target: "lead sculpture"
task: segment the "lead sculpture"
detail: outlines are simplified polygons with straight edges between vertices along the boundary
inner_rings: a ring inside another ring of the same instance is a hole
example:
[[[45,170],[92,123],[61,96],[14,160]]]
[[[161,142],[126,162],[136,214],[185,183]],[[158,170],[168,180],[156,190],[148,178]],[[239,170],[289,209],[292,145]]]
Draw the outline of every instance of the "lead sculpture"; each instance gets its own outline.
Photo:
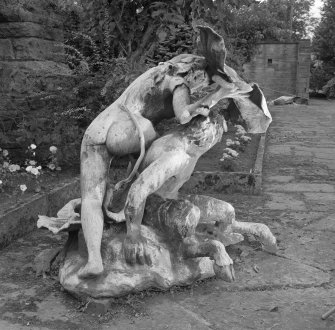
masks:
[[[236,221],[233,207],[228,203],[208,196],[179,194],[179,190],[191,175],[199,157],[220,140],[226,128],[226,120],[242,123],[249,133],[264,133],[272,120],[262,92],[256,84],[247,84],[225,62],[226,51],[223,39],[210,28],[200,26],[200,51],[203,55],[182,54],[149,70],[136,79],[117,100],[99,115],[88,128],[83,138],[81,150],[81,199],[71,200],[54,218],[39,216],[38,227],[45,227],[55,233],[68,231],[69,238],[61,254],[63,259],[59,271],[60,282],[65,289],[77,295],[98,298],[113,297],[153,287],[163,289],[176,285],[185,285],[215,275],[230,282],[235,278],[232,261],[224,247],[242,241],[244,233],[257,235],[267,251],[276,250],[276,239],[265,224]],[[128,177],[114,185],[109,183],[109,169],[114,157],[141,153]],[[181,125],[159,138],[153,126],[163,119],[174,117]],[[122,209],[115,213],[115,197],[120,191],[126,192],[126,201]],[[207,95],[191,104],[191,95],[196,91],[207,88]],[[199,224],[214,228],[213,234],[207,235],[197,230]],[[222,99],[227,100],[227,106],[222,109],[209,110]]]

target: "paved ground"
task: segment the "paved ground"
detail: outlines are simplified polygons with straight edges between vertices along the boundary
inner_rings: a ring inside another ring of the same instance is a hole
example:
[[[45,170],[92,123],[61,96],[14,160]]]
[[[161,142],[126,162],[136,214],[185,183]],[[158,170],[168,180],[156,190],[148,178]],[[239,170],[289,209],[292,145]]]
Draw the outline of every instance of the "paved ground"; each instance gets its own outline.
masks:
[[[151,292],[115,300],[113,310],[105,315],[99,315],[99,311],[83,312],[83,306],[60,289],[57,281],[51,278],[36,278],[32,269],[32,263],[36,254],[44,248],[61,244],[63,239],[54,237],[41,230],[14,243],[0,253],[0,329],[25,329],[29,327],[35,329],[180,329],[241,329],[306,330],[335,329],[335,315],[324,321],[320,319],[321,314],[335,306],[335,159],[335,102],[312,100],[311,105],[276,107],[272,110],[274,121],[269,132],[264,168],[264,196],[231,195],[221,197],[235,205],[239,221],[258,221],[268,224],[278,238],[280,248],[277,256],[260,251],[258,242],[251,237],[244,243],[229,250],[234,257],[237,280],[233,285],[215,279],[196,284],[189,288],[171,290],[165,293]]]

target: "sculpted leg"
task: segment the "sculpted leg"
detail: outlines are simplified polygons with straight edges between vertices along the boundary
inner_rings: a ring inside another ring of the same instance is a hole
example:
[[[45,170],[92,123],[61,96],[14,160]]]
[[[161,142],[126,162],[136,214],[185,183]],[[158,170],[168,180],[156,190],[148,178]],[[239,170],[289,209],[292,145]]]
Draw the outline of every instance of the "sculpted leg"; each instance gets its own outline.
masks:
[[[217,239],[224,243],[225,246],[238,243],[243,240],[243,236],[240,234],[252,234],[259,237],[265,249],[270,252],[276,251],[276,239],[267,226],[261,223],[245,222],[240,222],[235,220],[235,214],[234,207],[228,203],[208,196],[196,195],[188,195],[185,197],[200,208],[201,214],[199,223],[207,223],[216,222],[217,230],[214,234]]]
[[[190,201],[195,205],[198,206],[201,211],[200,219],[199,224],[207,224],[212,226],[213,228],[211,231],[216,239],[223,243],[225,247],[243,241],[243,237],[240,233],[232,232],[231,226],[235,220],[235,212],[234,208],[231,204],[221,200],[211,197],[203,195],[186,195],[185,198]]]
[[[225,280],[231,282],[235,279],[235,275],[233,266],[233,262],[226,251],[224,245],[220,242],[216,240],[209,240],[205,242],[200,242],[193,236],[184,239],[184,254],[185,258],[210,257],[210,259],[214,260],[214,271],[216,275],[220,278]]]
[[[131,264],[135,264],[137,260],[139,264],[150,263],[149,257],[146,253],[145,248],[146,243],[140,232],[144,209],[147,197],[155,192],[170,179],[180,171],[187,166],[190,157],[185,153],[181,151],[174,151],[166,153],[148,166],[139,176],[132,185],[128,193],[127,199],[124,212],[127,225],[127,235],[124,242],[124,250],[126,261]]]
[[[88,251],[88,260],[86,266],[80,270],[79,275],[81,277],[86,277],[97,276],[103,272],[103,267],[100,248],[103,230],[103,215],[102,206],[105,193],[110,159],[107,149],[104,145],[92,146],[87,146],[83,145],[81,152],[81,193],[82,197],[81,214],[82,227]]]
[[[265,250],[273,253],[277,251],[276,239],[269,229],[265,224],[248,222],[244,222],[234,221],[232,225],[231,224],[231,228],[234,232],[243,233],[254,234],[252,235],[258,236],[263,245]]]

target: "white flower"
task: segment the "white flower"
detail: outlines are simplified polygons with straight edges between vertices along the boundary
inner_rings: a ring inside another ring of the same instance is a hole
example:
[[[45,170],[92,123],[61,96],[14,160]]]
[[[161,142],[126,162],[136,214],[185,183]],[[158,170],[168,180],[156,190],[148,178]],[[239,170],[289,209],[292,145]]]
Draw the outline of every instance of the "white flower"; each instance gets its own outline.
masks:
[[[4,149],[3,152],[3,156],[6,157],[7,157],[9,153],[8,150]]]
[[[9,164],[8,170],[11,172],[15,172],[19,170],[20,170],[20,166],[16,164],[11,164],[10,166]]]
[[[30,160],[29,163],[30,165],[35,166],[37,162],[34,160]]]
[[[241,140],[245,142],[249,142],[251,139],[251,137],[246,136],[242,135],[240,138]]]
[[[24,192],[27,190],[27,186],[25,184],[21,184],[23,185],[20,185],[20,189],[23,193]]]
[[[3,183],[2,179],[1,181],[0,179],[0,185],[4,184]]]
[[[222,158],[221,157],[220,161],[224,161],[226,159],[230,159],[233,157],[226,153],[223,153]]]
[[[32,172],[30,171],[34,168],[31,166],[27,166],[26,169],[27,172]]]
[[[40,166],[38,166],[37,169],[40,170],[43,168]]]
[[[240,144],[240,142],[238,141],[233,141],[229,139],[226,141],[226,145],[229,147],[239,146]]]
[[[9,162],[5,162],[7,161],[3,162],[3,168],[8,168],[9,166]]]
[[[57,150],[57,147],[55,146],[51,146],[49,149],[52,154],[56,154]]]
[[[234,150],[230,148],[225,148],[224,151],[226,153],[230,155],[230,156],[237,157],[239,155],[238,152],[237,152]]]
[[[30,150],[31,149],[33,150],[37,148],[35,144],[31,144],[30,146]]]
[[[30,172],[31,173],[36,176],[39,175],[39,170],[36,168],[32,168]]]
[[[55,164],[51,163],[46,166],[51,170],[55,170],[56,167]]]
[[[246,132],[244,128],[240,125],[236,125],[235,128],[237,129],[235,134],[238,135],[242,135],[246,134]]]

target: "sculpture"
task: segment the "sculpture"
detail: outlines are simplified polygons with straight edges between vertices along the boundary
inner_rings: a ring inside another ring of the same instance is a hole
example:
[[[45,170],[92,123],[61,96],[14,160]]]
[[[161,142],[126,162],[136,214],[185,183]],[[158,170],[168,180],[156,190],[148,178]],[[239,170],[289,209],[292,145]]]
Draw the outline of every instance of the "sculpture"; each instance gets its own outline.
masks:
[[[223,39],[210,28],[200,27],[200,46],[205,57],[193,55],[181,55],[148,71],[134,81],[117,101],[98,116],[86,131],[81,149],[81,184],[82,198],[69,203],[54,220],[40,215],[38,226],[48,228],[54,232],[67,231],[71,233],[64,265],[60,269],[61,284],[69,291],[96,297],[114,296],[153,286],[164,288],[177,284],[187,284],[197,279],[215,275],[230,281],[234,279],[232,261],[225,250],[225,245],[234,244],[244,239],[241,233],[253,233],[260,237],[266,248],[273,250],[276,246],[276,240],[267,226],[262,224],[237,222],[231,204],[205,196],[179,195],[178,190],[189,178],[199,157],[220,140],[225,129],[225,118],[242,121],[249,132],[264,133],[271,121],[271,116],[266,106],[264,96],[256,84],[249,85],[224,63],[225,51]],[[142,142],[142,156],[129,177],[115,186],[123,188],[130,185],[124,210],[116,214],[108,210],[109,204],[113,202],[113,187],[107,187],[108,168],[113,155],[122,155],[140,151],[139,137],[129,131],[136,127]],[[157,139],[152,123],[165,117],[172,117],[174,113],[181,125],[177,129]],[[202,233],[195,232],[199,223],[216,224],[213,238],[205,241]],[[211,93],[190,105],[190,91],[211,85]],[[224,110],[209,112],[210,108],[220,100],[232,99]],[[70,244],[78,240],[76,233],[82,225],[85,242],[79,236],[79,249]],[[104,222],[112,222],[111,228],[103,233]],[[103,258],[99,252],[103,241]],[[144,142],[148,150],[143,156]],[[108,269],[103,269],[103,259]]]

